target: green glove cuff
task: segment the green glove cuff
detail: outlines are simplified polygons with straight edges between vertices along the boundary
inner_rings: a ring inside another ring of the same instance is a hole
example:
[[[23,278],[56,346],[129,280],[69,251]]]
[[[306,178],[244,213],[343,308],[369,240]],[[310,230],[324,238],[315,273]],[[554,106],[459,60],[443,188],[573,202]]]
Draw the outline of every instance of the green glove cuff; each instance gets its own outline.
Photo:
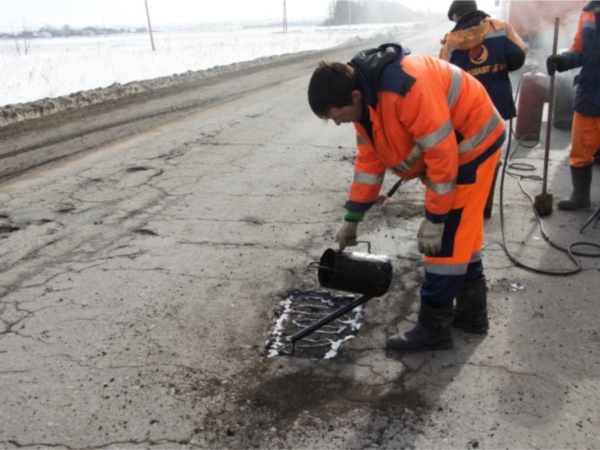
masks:
[[[364,219],[365,213],[363,212],[346,211],[345,215],[344,216],[344,220],[350,222],[360,222]]]

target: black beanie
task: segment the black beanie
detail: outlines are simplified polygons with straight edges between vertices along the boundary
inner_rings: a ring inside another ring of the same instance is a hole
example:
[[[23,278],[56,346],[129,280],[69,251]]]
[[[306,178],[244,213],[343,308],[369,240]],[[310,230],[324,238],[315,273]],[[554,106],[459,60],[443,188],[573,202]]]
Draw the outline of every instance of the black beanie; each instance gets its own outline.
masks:
[[[476,1],[453,1],[448,11],[448,16],[449,20],[453,20],[453,15],[462,16],[469,12],[477,10],[477,5]]]

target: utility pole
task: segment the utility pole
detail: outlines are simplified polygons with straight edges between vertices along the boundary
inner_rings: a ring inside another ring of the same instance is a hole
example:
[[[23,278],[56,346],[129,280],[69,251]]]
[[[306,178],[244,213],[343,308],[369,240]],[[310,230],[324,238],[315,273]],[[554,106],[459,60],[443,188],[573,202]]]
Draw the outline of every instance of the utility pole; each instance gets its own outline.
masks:
[[[148,24],[150,37],[151,40],[152,50],[155,51],[155,47],[153,39],[152,29],[151,24],[147,0],[145,0],[146,13],[147,17]]]
[[[348,20],[349,28],[351,25],[351,14],[352,2],[349,0],[348,1]]]
[[[286,0],[283,0],[283,33],[287,33],[288,29],[287,17]]]

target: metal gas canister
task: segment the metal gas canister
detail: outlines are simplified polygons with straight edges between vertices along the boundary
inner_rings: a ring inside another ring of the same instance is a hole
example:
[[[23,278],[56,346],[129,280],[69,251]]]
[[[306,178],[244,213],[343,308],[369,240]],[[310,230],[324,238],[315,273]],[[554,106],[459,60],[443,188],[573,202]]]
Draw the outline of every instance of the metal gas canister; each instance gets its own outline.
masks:
[[[526,73],[522,76],[517,109],[517,115],[515,135],[517,139],[530,138],[525,140],[538,140],[540,137],[543,111],[549,78],[541,72],[536,70]]]

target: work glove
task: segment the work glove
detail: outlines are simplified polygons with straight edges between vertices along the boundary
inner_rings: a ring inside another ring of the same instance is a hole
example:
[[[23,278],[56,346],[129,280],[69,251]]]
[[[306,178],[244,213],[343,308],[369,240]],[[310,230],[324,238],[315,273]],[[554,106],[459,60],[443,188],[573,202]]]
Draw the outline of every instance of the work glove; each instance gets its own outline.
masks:
[[[336,240],[338,243],[340,252],[344,250],[346,246],[351,246],[356,245],[357,232],[358,222],[352,222],[344,221],[342,225],[338,231],[336,235]]]
[[[425,218],[421,224],[418,235],[418,248],[420,253],[423,253],[428,256],[435,256],[441,252],[442,244],[442,240],[445,224],[443,223],[434,223]]]
[[[556,71],[561,72],[565,71],[565,60],[564,56],[559,54],[560,55],[552,55],[548,57],[546,62],[547,72],[550,76],[554,75]]]

